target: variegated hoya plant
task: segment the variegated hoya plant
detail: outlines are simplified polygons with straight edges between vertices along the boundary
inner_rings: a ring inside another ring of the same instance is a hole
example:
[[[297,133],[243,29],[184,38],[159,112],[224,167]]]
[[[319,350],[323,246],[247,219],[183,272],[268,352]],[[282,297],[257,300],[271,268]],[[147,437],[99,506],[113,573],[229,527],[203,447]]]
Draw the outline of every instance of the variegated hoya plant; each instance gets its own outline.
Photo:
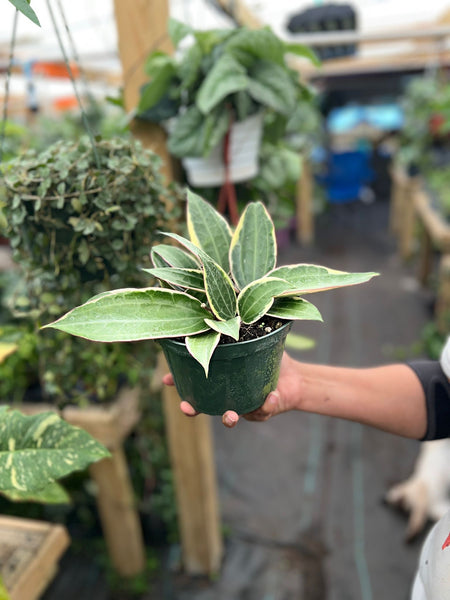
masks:
[[[51,327],[98,342],[111,342],[169,338],[184,338],[188,351],[203,367],[207,377],[210,360],[222,335],[239,342],[242,326],[256,324],[268,316],[286,321],[303,319],[322,320],[319,310],[302,296],[310,293],[362,283],[371,279],[376,273],[349,273],[310,264],[299,264],[276,267],[277,249],[274,225],[264,205],[258,201],[247,205],[234,231],[223,217],[206,200],[187,190],[187,227],[190,240],[171,232],[163,234],[181,245],[163,244],[154,246],[150,252],[154,267],[146,271],[160,282],[158,286],[141,289],[120,289],[97,295],[45,327]]]

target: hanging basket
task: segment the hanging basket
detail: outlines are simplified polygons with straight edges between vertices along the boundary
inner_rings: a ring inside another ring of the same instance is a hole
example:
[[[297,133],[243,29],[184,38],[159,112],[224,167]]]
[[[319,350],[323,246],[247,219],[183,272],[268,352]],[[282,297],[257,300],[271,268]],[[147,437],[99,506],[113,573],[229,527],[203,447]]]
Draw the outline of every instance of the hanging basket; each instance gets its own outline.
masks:
[[[258,161],[262,132],[263,116],[261,112],[241,122],[234,123],[230,131],[229,154],[229,180],[235,184],[252,178],[258,173],[259,166]],[[198,187],[220,186],[226,182],[226,169],[223,142],[216,146],[207,158],[184,158],[182,162],[187,174],[190,185]]]

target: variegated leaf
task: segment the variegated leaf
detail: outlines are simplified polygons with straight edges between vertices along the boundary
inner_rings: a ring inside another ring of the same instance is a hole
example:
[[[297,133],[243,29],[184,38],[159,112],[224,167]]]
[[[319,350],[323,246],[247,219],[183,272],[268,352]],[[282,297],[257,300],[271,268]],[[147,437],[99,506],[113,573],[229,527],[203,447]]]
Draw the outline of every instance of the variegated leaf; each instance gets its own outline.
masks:
[[[160,244],[153,247],[151,251],[151,259],[154,266],[158,268],[169,267],[196,269],[199,267],[198,262],[190,255],[185,252],[181,249],[177,247],[164,244]]]
[[[301,298],[295,297],[282,297],[275,299],[267,314],[271,316],[287,320],[316,320],[323,321],[322,317],[318,309],[311,303]]]
[[[195,336],[189,337],[186,338],[186,347],[189,352],[203,367],[205,372],[205,376],[208,377],[210,359],[219,342],[221,333],[214,331]]]
[[[226,220],[206,201],[196,194],[188,190],[187,193],[187,224],[190,241],[202,249],[218,264],[227,272],[230,270],[228,257],[231,239],[231,230]]]
[[[212,329],[216,331],[232,338],[238,341],[239,337],[240,326],[241,320],[239,316],[237,316],[227,321],[217,321],[210,319],[205,319],[205,323]]]
[[[49,504],[65,504],[70,503],[70,497],[65,489],[58,482],[51,482],[41,490],[31,491],[8,490],[6,491],[0,490],[1,493],[10,500],[16,502],[33,502]]]
[[[278,277],[284,279],[290,283],[297,294],[311,293],[331,289],[363,283],[378,275],[378,273],[373,272],[351,273],[330,269],[326,267],[307,264],[299,264],[280,267],[273,270],[269,275],[271,277]]]
[[[205,285],[202,271],[198,269],[189,269],[165,267],[165,268],[142,269],[146,272],[152,275],[156,278],[166,282],[170,284],[184,288],[200,291],[204,291]]]
[[[266,313],[273,303],[275,297],[291,289],[291,285],[283,279],[272,277],[265,277],[248,284],[240,293],[238,297],[238,312],[243,322],[249,324],[254,323]]]
[[[105,448],[84,430],[73,426],[64,421],[54,412],[45,412],[30,416],[26,416],[15,410],[11,411],[5,406],[0,411],[0,490],[22,493],[42,490],[52,482],[75,471],[86,468],[90,464],[110,455]]]
[[[192,335],[208,330],[203,319],[211,317],[211,313],[203,308],[200,301],[189,295],[179,291],[159,288],[130,289],[116,290],[107,294],[99,296],[72,310],[56,321],[45,326],[61,330],[71,334],[95,341],[106,342],[132,341]]]
[[[194,254],[202,261],[204,269],[204,277],[206,293],[211,310],[218,319],[226,321],[236,316],[236,311],[237,307],[235,290],[232,281],[226,272],[205,252],[183,237],[173,233],[166,233],[164,234],[178,241]]]
[[[233,278],[241,290],[250,283],[267,275],[276,265],[276,241],[273,223],[264,205],[260,201],[248,204],[240,219],[232,239],[230,249],[230,262]]]
[[[230,278],[223,269],[212,260],[203,260],[205,275],[204,277],[206,292],[210,307],[215,316],[221,320],[227,321],[236,316],[237,308],[237,302],[236,293],[232,282]]]

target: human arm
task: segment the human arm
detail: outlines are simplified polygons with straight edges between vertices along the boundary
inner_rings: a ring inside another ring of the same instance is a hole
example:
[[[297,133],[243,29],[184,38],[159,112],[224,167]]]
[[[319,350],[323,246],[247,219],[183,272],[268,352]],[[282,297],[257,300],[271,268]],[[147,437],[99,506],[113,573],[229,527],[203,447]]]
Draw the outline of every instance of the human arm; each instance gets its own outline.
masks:
[[[341,418],[366,424],[401,436],[419,439],[423,437],[427,428],[427,415],[424,390],[417,375],[407,364],[396,364],[360,369],[302,363],[292,358],[285,352],[282,361],[277,389],[269,394],[262,407],[244,416],[247,420],[264,421],[278,414],[293,410],[297,410]],[[228,427],[236,426],[239,417],[236,413],[229,411],[223,415],[223,423]],[[181,408],[186,415],[191,416],[196,414],[188,403],[182,402]],[[164,383],[171,383],[170,376],[166,376]]]

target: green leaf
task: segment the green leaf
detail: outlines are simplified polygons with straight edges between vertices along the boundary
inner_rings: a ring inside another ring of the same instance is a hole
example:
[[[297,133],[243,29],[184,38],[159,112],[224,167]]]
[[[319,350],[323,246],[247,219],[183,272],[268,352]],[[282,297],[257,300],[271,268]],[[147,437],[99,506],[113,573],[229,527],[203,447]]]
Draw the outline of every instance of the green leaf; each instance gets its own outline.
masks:
[[[202,271],[198,269],[186,269],[171,267],[167,267],[163,268],[157,268],[143,269],[143,271],[148,273],[161,280],[173,285],[189,289],[200,291],[204,291],[205,287],[203,275]]]
[[[30,416],[25,416],[17,411],[10,411],[4,406],[0,413],[0,490],[5,491],[32,492],[42,490],[50,483],[75,471],[83,469],[93,462],[109,456],[109,452],[85,431],[69,424],[63,420],[54,412],[45,412]]]
[[[289,53],[306,58],[311,61],[314,66],[318,67],[321,65],[321,61],[314,51],[310,48],[302,44],[287,42],[284,45],[284,49],[286,53]]]
[[[200,30],[194,31],[194,36],[199,48],[204,56],[210,55],[214,49],[227,40],[231,36],[235,35],[235,30],[231,29],[211,29],[209,30]]]
[[[64,488],[56,482],[49,482],[43,489],[32,491],[22,491],[16,490],[0,491],[2,494],[10,500],[16,502],[35,502],[49,504],[66,504],[70,503],[70,497]]]
[[[191,256],[179,248],[174,246],[162,244],[151,247],[151,257],[152,261],[155,267],[164,267],[168,266],[172,267],[192,269],[197,269],[199,265],[197,261]]]
[[[34,23],[40,27],[41,26],[38,18],[36,14],[29,4],[28,0],[9,0],[14,7]]]
[[[45,326],[61,330],[71,334],[95,341],[106,342],[132,341],[191,335],[208,330],[203,320],[210,317],[210,313],[201,306],[201,302],[188,294],[173,290],[157,288],[147,288],[143,289],[122,289],[99,295],[80,306],[75,308],[55,322]]]
[[[164,232],[165,235],[178,241],[187,248],[199,258],[203,264],[205,287],[207,296],[211,310],[218,319],[223,320],[228,320],[236,316],[236,310],[237,304],[236,299],[236,295],[232,281],[226,272],[204,251],[185,238],[174,233]]]
[[[178,157],[199,157],[203,156],[204,146],[204,116],[196,106],[191,106],[176,119],[176,125],[171,132],[168,141],[168,149],[171,154]]]
[[[231,337],[237,341],[238,341],[239,337],[239,333],[241,320],[239,316],[237,316],[227,321],[217,321],[210,319],[205,319],[205,323],[212,329],[227,336]]]
[[[284,62],[284,44],[273,32],[268,26],[260,29],[250,30],[242,27],[226,44],[226,51],[238,57],[240,56],[242,51],[251,55],[256,58],[263,59],[282,65]]]
[[[232,239],[230,249],[230,261],[233,277],[240,289],[242,289],[251,282],[261,278],[275,267],[277,250],[274,226],[265,206],[261,202],[249,203],[240,219]]]
[[[188,201],[187,204],[187,224],[189,235],[191,242],[202,249],[217,263],[226,271],[229,272],[229,251],[231,239],[231,230],[226,220],[206,201],[188,189],[187,194]]]
[[[218,319],[228,321],[236,316],[237,304],[236,293],[232,282],[230,278],[227,274],[218,264],[211,260],[204,259],[203,262],[205,274],[205,287],[207,296],[211,310]]]
[[[311,303],[299,297],[284,297],[280,298],[275,298],[274,302],[267,312],[268,315],[287,320],[316,320],[323,321],[322,317],[318,309]]]
[[[206,115],[220,102],[226,97],[235,92],[246,89],[249,84],[245,69],[231,56],[227,54],[223,54],[215,63],[203,82],[198,91],[196,99],[196,105],[201,112]]]
[[[168,91],[169,85],[173,78],[176,72],[175,64],[173,58],[162,52],[158,51],[152,54],[147,61],[146,66],[146,71],[151,77],[151,81],[145,85],[141,92],[137,110],[138,114],[150,109],[156,105]]]
[[[266,61],[258,61],[249,72],[249,81],[248,90],[250,95],[260,104],[270,107],[276,111],[288,116],[294,111],[298,100],[298,89],[289,75],[283,67]]]
[[[220,333],[216,332],[209,332],[207,333],[186,338],[186,346],[188,351],[203,367],[205,372],[205,376],[208,377],[209,365],[211,357],[219,342],[220,337]]]
[[[168,30],[169,36],[174,46],[177,47],[179,44],[185,37],[193,32],[192,28],[184,23],[177,20],[173,18],[169,18],[168,26]]]
[[[273,277],[265,277],[251,283],[246,286],[241,292],[238,297],[238,312],[243,322],[249,324],[256,322],[261,317],[268,312],[274,301],[274,297],[292,289],[292,286],[285,280]]]
[[[290,265],[277,268],[270,272],[270,277],[278,277],[284,279],[289,282],[296,291],[296,294],[310,293],[358,284],[366,282],[379,274],[373,272],[351,273],[335,270],[322,266],[306,264],[300,264],[298,265]]]
[[[198,76],[201,74],[202,53],[198,45],[193,45],[184,54],[178,67],[178,75],[180,78],[180,90],[189,90],[197,81]]]
[[[315,347],[316,343],[314,339],[304,336],[296,334],[289,332],[286,338],[286,348],[296,350],[308,350]]]

